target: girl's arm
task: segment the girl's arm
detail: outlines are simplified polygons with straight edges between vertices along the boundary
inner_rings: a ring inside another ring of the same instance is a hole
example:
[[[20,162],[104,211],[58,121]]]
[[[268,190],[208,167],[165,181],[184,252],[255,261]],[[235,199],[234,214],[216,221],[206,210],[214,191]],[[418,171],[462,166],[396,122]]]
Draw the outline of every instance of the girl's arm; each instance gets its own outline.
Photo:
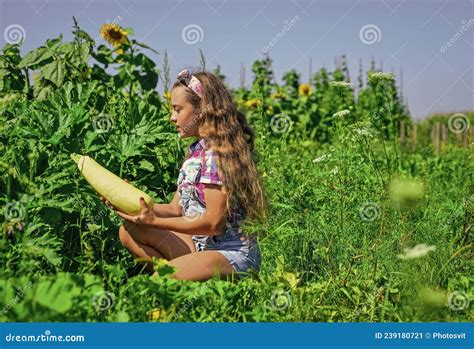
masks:
[[[114,208],[115,212],[124,219],[136,224],[164,230],[170,230],[186,234],[195,235],[217,235],[221,234],[225,225],[227,219],[226,206],[226,193],[221,185],[213,184],[204,184],[204,193],[206,200],[206,211],[201,215],[194,217],[177,216],[173,217],[167,217],[157,216],[154,210],[148,208],[144,199],[140,198],[141,212],[139,216],[132,216],[124,213]]]
[[[209,184],[205,184],[204,192],[206,203],[206,212],[201,216],[199,215],[195,217],[169,217],[157,216],[149,226],[165,230],[169,230],[192,235],[219,235],[222,231],[226,222],[226,196],[221,185]]]
[[[178,217],[182,216],[182,208],[179,204],[179,196],[178,191],[176,191],[172,200],[169,204],[154,204],[153,211],[157,217],[166,218],[174,217]]]

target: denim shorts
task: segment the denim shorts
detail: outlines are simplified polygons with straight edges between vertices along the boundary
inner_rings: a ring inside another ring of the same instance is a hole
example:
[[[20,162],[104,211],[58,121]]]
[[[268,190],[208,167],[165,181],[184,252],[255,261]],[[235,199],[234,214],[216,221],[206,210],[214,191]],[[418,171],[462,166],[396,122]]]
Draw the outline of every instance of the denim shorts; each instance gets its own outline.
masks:
[[[259,248],[255,236],[247,235],[239,230],[241,229],[229,228],[224,231],[221,235],[208,236],[200,235],[195,235],[192,237],[196,247],[196,251],[201,251],[212,250],[217,251],[224,255],[232,266],[238,276],[244,276],[252,270],[258,273],[260,269],[261,257]]]

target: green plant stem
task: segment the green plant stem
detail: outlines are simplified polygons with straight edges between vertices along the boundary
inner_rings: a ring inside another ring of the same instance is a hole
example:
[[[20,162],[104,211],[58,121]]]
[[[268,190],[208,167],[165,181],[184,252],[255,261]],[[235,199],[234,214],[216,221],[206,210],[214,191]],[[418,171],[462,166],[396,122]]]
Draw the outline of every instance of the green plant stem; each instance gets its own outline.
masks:
[[[397,133],[395,130],[397,129],[393,116],[393,110],[392,105],[384,89],[383,92],[388,101],[390,119],[394,133],[392,136],[394,144],[394,148],[397,164],[397,172],[396,170],[397,174],[401,166],[400,157],[399,159],[397,148],[397,136],[396,138]]]
[[[28,68],[24,68],[23,70],[25,75],[25,80],[27,88],[27,94],[26,92],[27,98],[27,100],[30,93],[30,89],[31,87],[29,79],[29,75]]]
[[[133,78],[133,74],[131,74],[130,82],[130,86],[129,97],[130,103],[132,102],[133,98],[133,82],[134,82]],[[130,46],[130,52],[131,60],[133,63],[134,52],[133,48],[134,47]]]

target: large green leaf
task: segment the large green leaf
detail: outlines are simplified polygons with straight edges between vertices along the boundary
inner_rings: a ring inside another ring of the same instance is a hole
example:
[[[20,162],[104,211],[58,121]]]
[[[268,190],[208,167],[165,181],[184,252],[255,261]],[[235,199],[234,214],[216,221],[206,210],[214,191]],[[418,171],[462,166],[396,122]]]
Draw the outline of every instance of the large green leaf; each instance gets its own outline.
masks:
[[[83,39],[89,43],[93,43],[95,42],[88,33],[81,29],[79,29],[78,31],[77,29],[76,35],[78,38]]]
[[[46,43],[46,46],[52,49],[54,49],[61,43],[63,36],[61,33],[57,38],[53,39],[47,39],[45,45]]]
[[[40,89],[35,89],[35,95],[37,100],[42,101],[40,100],[45,100],[53,90],[51,86],[47,86]]]
[[[139,162],[140,169],[144,169],[151,172],[155,171],[155,169],[152,163],[145,159],[144,159]]]
[[[46,65],[41,68],[42,77],[52,82],[58,87],[62,86],[64,80],[65,68],[63,63],[59,61],[54,61]]]
[[[109,48],[104,45],[100,45],[97,49],[96,53],[93,55],[96,60],[101,63],[107,66],[108,64],[113,62],[112,54],[112,50],[109,49]]]
[[[101,145],[99,144],[94,144],[95,141],[99,135],[99,133],[98,132],[94,132],[88,131],[85,137],[84,144],[85,152],[88,153],[95,151],[101,148]]]
[[[147,71],[147,73],[142,75],[138,71],[134,71],[133,74],[140,84],[143,90],[154,90],[158,82],[158,75],[156,72],[152,71]]]
[[[44,280],[38,284],[35,290],[34,298],[37,303],[58,313],[66,313],[72,306],[74,297],[80,295],[82,291],[71,278],[70,274],[62,273],[58,273],[53,280]]]
[[[72,57],[78,57],[79,59],[78,65],[79,64],[85,64],[88,62],[90,55],[90,50],[88,45],[82,44],[79,49],[79,55],[76,54],[76,55]]]
[[[135,41],[133,41],[135,44],[141,47],[148,49],[157,54],[159,54],[159,52],[147,45],[143,43]]]
[[[156,65],[152,60],[142,53],[138,53],[133,59],[133,63],[137,66],[142,66],[143,70],[147,70],[146,71],[154,69],[155,65]]]
[[[41,63],[51,58],[53,54],[53,51],[46,47],[42,46],[29,52],[20,62],[18,66],[20,68],[27,68],[32,67]]]
[[[75,49],[75,45],[72,43],[64,43],[58,46],[57,51],[58,53],[71,54]]]

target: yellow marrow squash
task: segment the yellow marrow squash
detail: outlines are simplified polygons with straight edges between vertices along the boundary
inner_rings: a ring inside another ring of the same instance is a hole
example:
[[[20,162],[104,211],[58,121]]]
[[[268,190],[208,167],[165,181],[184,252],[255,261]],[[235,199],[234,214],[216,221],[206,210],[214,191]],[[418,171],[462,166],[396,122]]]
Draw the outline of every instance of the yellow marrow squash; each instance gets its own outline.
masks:
[[[88,156],[74,154],[70,156],[77,164],[80,172],[91,186],[103,197],[119,210],[130,215],[139,215],[141,210],[139,200],[143,196],[148,207],[152,209],[154,205],[154,199],[142,191],[136,188],[99,164],[93,159]]]

